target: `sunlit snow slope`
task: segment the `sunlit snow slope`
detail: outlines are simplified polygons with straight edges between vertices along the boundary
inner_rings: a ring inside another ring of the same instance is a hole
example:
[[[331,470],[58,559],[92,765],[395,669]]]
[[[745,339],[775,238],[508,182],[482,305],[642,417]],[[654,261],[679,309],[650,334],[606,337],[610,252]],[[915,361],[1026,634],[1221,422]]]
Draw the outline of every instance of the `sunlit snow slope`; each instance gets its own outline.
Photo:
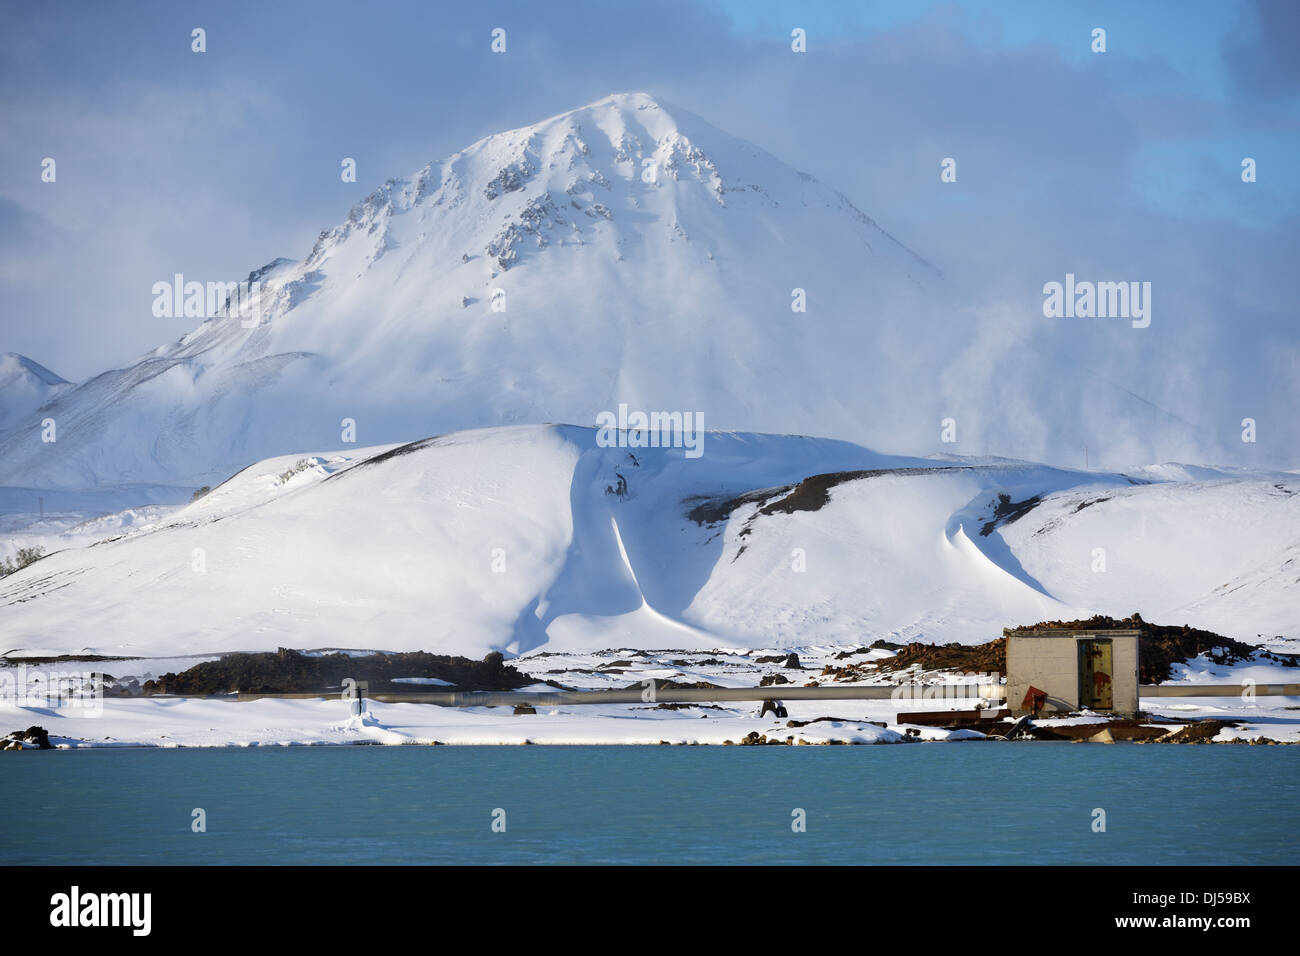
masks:
[[[407,445],[264,460],[155,524],[88,547],[55,553],[0,582],[0,651],[161,655],[292,646],[431,650],[479,656],[491,649],[756,646],[873,639],[987,641],[1009,625],[1102,612],[1213,628],[1235,638],[1300,634],[1300,478],[1162,482],[1004,461],[900,459],[841,442],[784,436],[710,433],[698,459],[675,449],[597,447],[595,430],[564,426],[520,426],[456,433]]]

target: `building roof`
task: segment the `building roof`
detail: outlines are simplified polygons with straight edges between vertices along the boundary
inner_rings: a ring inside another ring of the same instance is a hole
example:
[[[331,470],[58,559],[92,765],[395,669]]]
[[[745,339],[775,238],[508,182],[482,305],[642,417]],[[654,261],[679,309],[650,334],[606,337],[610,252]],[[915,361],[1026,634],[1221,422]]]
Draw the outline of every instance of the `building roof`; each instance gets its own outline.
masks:
[[[1031,638],[1073,638],[1086,637],[1091,638],[1130,637],[1135,638],[1140,636],[1140,631],[1136,629],[1088,628],[1044,628],[1040,629],[1030,627],[1026,628],[1006,628],[1003,632],[1005,637],[1010,638],[1016,637]]]

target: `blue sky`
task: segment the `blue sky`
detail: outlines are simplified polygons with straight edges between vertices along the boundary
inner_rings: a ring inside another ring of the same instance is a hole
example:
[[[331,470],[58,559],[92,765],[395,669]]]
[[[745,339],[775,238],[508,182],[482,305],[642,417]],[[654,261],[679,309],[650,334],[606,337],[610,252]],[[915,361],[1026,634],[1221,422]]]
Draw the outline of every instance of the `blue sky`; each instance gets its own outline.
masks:
[[[1289,281],[1296,260],[1300,126],[1300,5],[1287,0],[1143,2],[929,2],[783,3],[772,0],[653,3],[98,3],[4,4],[0,56],[0,351],[21,351],[70,379],[83,379],[181,335],[186,329],[149,313],[151,283],[176,272],[237,278],[276,256],[299,258],[368,191],[492,132],[530,123],[620,90],[646,90],[772,152],[839,189],[880,224],[937,265],[976,302],[1037,300],[1042,283],[1070,271],[1151,277],[1186,328],[1181,336],[1134,347],[1164,349],[1170,362],[1223,364],[1199,386],[1218,390],[1226,407],[1295,394],[1296,308]],[[940,189],[937,163],[947,155],[958,159],[959,183]],[[509,55],[489,53],[490,30],[507,29]],[[46,155],[57,159],[58,183],[41,183],[39,166]],[[339,160],[357,158],[358,183],[340,183]],[[808,30],[808,53],[790,54],[791,28]],[[1258,160],[1259,182],[1239,181],[1243,156]],[[190,30],[207,30],[207,53],[190,52]],[[1090,52],[1092,28],[1107,30],[1107,53]]]

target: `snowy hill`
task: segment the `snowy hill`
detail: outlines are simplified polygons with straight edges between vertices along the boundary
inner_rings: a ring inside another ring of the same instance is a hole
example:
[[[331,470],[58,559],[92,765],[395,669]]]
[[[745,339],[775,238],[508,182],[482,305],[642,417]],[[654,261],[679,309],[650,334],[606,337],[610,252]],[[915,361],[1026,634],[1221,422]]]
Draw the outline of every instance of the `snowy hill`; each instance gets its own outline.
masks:
[[[0,433],[5,432],[72,387],[68,382],[44,367],[23,355],[10,352],[0,355]]]
[[[277,260],[248,276],[261,284],[256,328],[244,318],[214,318],[124,369],[109,371],[60,396],[48,414],[58,422],[58,443],[41,444],[34,418],[0,439],[0,485],[83,488],[124,482],[203,485],[264,457],[340,444],[344,419],[355,420],[357,441],[368,446],[468,427],[545,422],[588,424],[623,401],[635,409],[699,412],[706,427],[865,438],[864,414],[886,401],[888,388],[863,370],[880,351],[883,323],[896,327],[942,284],[934,269],[880,229],[840,194],[692,115],[636,93],[617,95],[528,127],[491,136],[404,179],[390,180],[353,208],[345,223],[324,232],[301,263]],[[807,312],[791,309],[805,295]]]
[[[90,547],[60,551],[0,581],[1,651],[159,656],[295,646],[426,650],[480,656],[488,650],[745,647],[869,642],[876,639],[983,642],[1010,625],[1104,613],[1212,628],[1234,638],[1300,634],[1300,480],[1290,477],[1170,482],[1056,469],[1022,462],[906,459],[841,442],[759,434],[709,433],[698,459],[678,449],[600,447],[596,430],[566,426],[520,426],[455,433],[406,445],[270,459],[247,468],[200,500]]]

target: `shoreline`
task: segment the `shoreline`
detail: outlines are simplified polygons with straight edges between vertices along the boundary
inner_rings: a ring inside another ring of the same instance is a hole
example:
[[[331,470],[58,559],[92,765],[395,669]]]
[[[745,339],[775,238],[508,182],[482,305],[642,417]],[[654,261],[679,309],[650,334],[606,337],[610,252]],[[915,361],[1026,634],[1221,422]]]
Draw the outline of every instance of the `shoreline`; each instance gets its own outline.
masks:
[[[348,702],[324,697],[259,703],[151,697],[106,702],[100,715],[65,716],[45,711],[0,706],[0,726],[13,728],[0,734],[0,750],[227,749],[327,746],[859,746],[925,743],[1003,742],[1020,744],[1077,743],[1193,745],[1207,744],[1274,745],[1300,744],[1300,706],[1288,703],[1251,713],[1176,716],[1151,712],[1130,720],[1093,714],[1043,718],[1019,729],[1028,735],[1013,739],[973,729],[910,724],[904,719],[873,720],[894,702],[868,702],[856,708],[863,716],[829,717],[791,703],[792,719],[770,720],[743,713],[688,708],[637,714],[630,708],[592,706],[518,715],[506,708],[446,708],[421,704],[373,704],[361,717],[339,714]],[[994,729],[1011,731],[1014,722],[1006,717]],[[30,737],[12,745],[15,735]],[[573,713],[600,709],[602,713]]]

